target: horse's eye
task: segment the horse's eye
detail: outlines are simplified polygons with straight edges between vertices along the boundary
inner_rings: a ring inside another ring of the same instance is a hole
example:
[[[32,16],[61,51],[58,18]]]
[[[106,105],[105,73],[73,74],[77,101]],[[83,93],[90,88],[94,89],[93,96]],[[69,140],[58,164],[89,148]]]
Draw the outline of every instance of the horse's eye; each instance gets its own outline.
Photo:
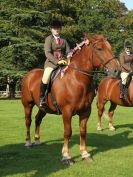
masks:
[[[100,48],[97,48],[97,50],[102,51],[104,49]]]

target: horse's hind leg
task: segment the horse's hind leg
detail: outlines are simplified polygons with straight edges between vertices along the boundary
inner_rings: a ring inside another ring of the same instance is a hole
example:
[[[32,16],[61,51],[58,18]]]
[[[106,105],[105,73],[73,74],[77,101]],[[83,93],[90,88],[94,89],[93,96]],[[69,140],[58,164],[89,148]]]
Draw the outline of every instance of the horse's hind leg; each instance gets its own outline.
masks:
[[[115,130],[115,127],[113,125],[113,120],[114,110],[116,109],[117,105],[111,102],[111,104],[108,112],[109,120],[109,129],[113,131]]]
[[[24,105],[25,118],[26,132],[26,141],[25,146],[28,146],[26,147],[33,145],[31,144],[30,129],[31,123],[32,119],[31,121],[31,116],[32,110],[34,105],[29,104],[25,106]]]
[[[40,143],[40,125],[44,116],[46,115],[46,112],[42,111],[39,109],[37,115],[35,117],[35,145],[39,145]]]

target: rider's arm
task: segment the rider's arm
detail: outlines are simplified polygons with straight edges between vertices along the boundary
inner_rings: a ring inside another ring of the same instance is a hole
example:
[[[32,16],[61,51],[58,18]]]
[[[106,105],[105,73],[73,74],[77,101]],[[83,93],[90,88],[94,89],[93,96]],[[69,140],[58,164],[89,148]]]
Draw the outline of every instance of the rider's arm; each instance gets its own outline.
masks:
[[[44,47],[45,55],[48,60],[55,65],[57,65],[58,61],[58,60],[55,59],[52,53],[51,43],[51,39],[50,36],[48,36],[45,41]]]
[[[124,71],[125,69],[128,73],[130,70],[129,64],[128,66],[127,63],[128,63],[126,59],[125,61],[125,57],[123,53],[120,55],[120,63],[122,67],[123,69],[124,67]]]
[[[70,51],[70,47],[67,41],[65,39],[65,44],[66,56],[68,55]]]

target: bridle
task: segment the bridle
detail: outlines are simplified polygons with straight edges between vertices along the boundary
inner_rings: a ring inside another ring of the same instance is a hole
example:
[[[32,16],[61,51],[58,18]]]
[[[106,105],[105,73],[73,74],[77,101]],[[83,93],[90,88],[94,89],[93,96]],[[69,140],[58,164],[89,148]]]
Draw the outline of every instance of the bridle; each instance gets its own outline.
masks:
[[[94,48],[95,52],[98,57],[99,61],[100,59],[101,64],[104,68],[109,69],[107,66],[107,64],[113,60],[116,60],[116,57],[114,56],[110,58],[106,61],[104,61],[102,57],[98,54],[97,49]]]
[[[117,57],[114,56],[106,61],[104,61],[102,57],[99,55],[97,51],[99,49],[94,48],[94,45],[101,40],[98,40],[94,42],[92,46],[93,47],[93,51],[94,49],[96,54],[97,55],[99,60],[100,60],[101,64],[105,69],[106,67],[106,72],[110,71],[110,72],[114,73],[111,71],[112,70],[108,68],[107,65],[107,64],[113,60],[117,60],[115,58]],[[105,74],[105,71],[90,71],[92,72],[85,71],[79,68],[72,66],[69,64],[68,63],[67,67],[72,69],[82,74],[89,76],[94,76],[95,73],[100,73]],[[105,40],[104,38],[103,40]]]
[[[92,44],[93,49],[95,52],[95,53],[98,57],[99,60],[100,58],[101,63],[105,69],[106,68],[108,70],[110,69],[106,66],[110,61],[115,60],[117,60],[115,58],[117,57],[114,56],[110,58],[106,61],[104,61],[102,57],[98,54],[98,49],[97,49],[94,47],[96,43],[97,44],[99,42],[107,41],[108,40],[104,38],[102,39],[98,39],[94,42]]]

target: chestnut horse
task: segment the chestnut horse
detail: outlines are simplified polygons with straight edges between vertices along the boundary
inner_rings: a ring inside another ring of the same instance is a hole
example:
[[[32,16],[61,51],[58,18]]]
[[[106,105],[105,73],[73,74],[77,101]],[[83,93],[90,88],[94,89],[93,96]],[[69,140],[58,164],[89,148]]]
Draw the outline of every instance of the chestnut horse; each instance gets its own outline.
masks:
[[[90,154],[87,152],[86,145],[86,130],[87,122],[91,112],[91,104],[93,100],[94,96],[94,90],[92,90],[93,72],[96,68],[103,70],[108,70],[110,69],[115,72],[119,68],[118,63],[113,53],[110,45],[103,35],[88,35],[89,44],[84,44],[81,49],[77,49],[76,53],[72,56],[69,65],[68,65],[63,77],[61,77],[61,73],[57,76],[53,83],[51,88],[51,93],[48,93],[47,102],[48,106],[47,109],[39,109],[37,114],[35,118],[35,142],[39,142],[40,138],[40,125],[43,117],[48,113],[57,114],[56,109],[51,98],[51,94],[54,95],[56,101],[60,108],[64,125],[64,144],[62,150],[62,154],[63,158],[62,159],[63,163],[68,164],[73,164],[73,161],[69,153],[68,144],[70,138],[72,134],[71,122],[72,116],[77,114],[79,117],[80,141],[80,151],[81,155],[84,160],[91,160]],[[25,115],[25,122],[27,130],[26,137],[26,146],[31,145],[30,139],[30,135],[31,115],[33,106],[36,105],[39,107],[39,96],[41,79],[43,74],[43,69],[35,69],[31,71],[23,78],[21,88],[21,95],[22,103],[24,107]]]
[[[116,109],[117,105],[128,107],[133,107],[133,91],[132,93],[133,87],[133,81],[131,81],[129,86],[128,89],[128,95],[126,99],[120,99],[120,83],[121,81],[117,79],[113,79],[109,77],[104,77],[106,78],[102,79],[98,87],[97,96],[97,101],[98,115],[98,119],[97,130],[102,130],[101,123],[101,118],[103,114],[104,113],[104,115],[109,121],[109,129],[111,130],[115,130],[115,128],[112,121],[115,109]],[[110,106],[108,112],[109,113],[104,112],[106,103],[108,102],[106,101],[110,101]]]

